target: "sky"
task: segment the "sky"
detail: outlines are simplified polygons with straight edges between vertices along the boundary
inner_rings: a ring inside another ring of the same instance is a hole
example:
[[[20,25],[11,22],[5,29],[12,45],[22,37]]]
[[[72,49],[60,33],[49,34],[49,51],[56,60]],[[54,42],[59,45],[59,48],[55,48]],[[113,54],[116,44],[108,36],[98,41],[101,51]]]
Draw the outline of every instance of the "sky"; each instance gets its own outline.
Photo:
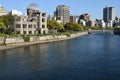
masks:
[[[70,7],[70,14],[73,15],[80,15],[85,13],[89,13],[91,16],[91,20],[100,19],[102,19],[103,13],[103,9],[105,6],[110,7],[115,7],[116,12],[116,16],[120,16],[120,0],[0,0],[0,4],[8,11],[11,11],[9,10],[15,9],[24,13],[26,13],[26,10],[29,4],[34,3],[38,4],[41,12],[46,12],[48,14],[52,14],[54,10],[55,12],[57,5],[66,5]]]

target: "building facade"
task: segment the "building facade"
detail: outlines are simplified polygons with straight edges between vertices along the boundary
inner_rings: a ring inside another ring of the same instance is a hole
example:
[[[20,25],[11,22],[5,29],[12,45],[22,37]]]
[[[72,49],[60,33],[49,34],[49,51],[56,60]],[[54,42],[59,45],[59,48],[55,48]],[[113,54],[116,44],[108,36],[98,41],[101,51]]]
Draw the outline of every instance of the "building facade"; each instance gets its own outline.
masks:
[[[0,16],[7,15],[7,11],[3,8],[5,7],[0,6]]]
[[[85,20],[86,22],[90,21],[90,15],[87,13],[80,15],[79,18],[79,22],[81,20]]]
[[[70,18],[70,22],[78,23],[78,19],[77,16],[71,15]]]
[[[27,14],[29,18],[35,17],[39,15],[40,11],[39,12],[39,8],[34,8],[28,7],[27,10]]]
[[[91,20],[90,19],[90,15],[87,13],[83,14],[82,14],[79,16],[78,23],[81,23],[85,26],[91,26],[92,24]]]
[[[37,18],[35,18],[32,20],[29,19],[28,16],[23,15],[21,16],[16,16],[15,19],[14,25],[15,29],[15,33],[18,34],[37,34],[38,33],[37,26]]]
[[[57,18],[55,19],[60,18],[63,23],[66,24],[64,23],[69,23],[70,21],[70,15],[69,6],[63,5],[58,5],[56,9],[56,16]]]
[[[17,16],[16,15],[14,23],[15,31],[17,34],[47,34],[48,32],[47,24],[47,20],[46,13],[42,13],[38,10],[40,9],[32,8],[28,8],[27,11],[27,15]]]
[[[49,20],[56,20],[56,16],[51,14],[49,14],[47,18]]]
[[[106,24],[105,24],[104,20],[99,20],[98,22],[99,26],[102,26],[100,27],[105,28]]]
[[[12,9],[10,13],[13,15],[17,15],[18,16],[22,15],[22,12],[18,11],[13,9],[13,11]]]
[[[113,27],[120,27],[120,17],[116,16],[118,17],[115,17],[115,20],[113,24]]]
[[[114,21],[115,19],[115,8],[113,7],[105,7],[103,10],[103,19],[106,23],[110,21]]]

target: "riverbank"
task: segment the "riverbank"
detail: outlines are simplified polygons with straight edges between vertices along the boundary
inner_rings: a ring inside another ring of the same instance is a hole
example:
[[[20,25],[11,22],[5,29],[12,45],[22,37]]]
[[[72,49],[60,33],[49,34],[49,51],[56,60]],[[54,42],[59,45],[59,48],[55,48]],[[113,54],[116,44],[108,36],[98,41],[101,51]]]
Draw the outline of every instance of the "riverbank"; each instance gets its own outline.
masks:
[[[68,37],[65,35],[54,35],[50,36],[52,35],[40,37],[39,38],[33,37],[31,37],[30,42],[22,42],[20,39],[19,43],[13,42],[12,44],[8,44],[12,41],[14,40],[12,40],[8,42],[7,41],[7,46],[0,46],[0,50],[3,50],[15,48],[24,46],[28,46],[42,43],[54,42],[57,41],[66,40],[74,38],[81,36],[86,35],[88,34],[87,30],[86,32],[82,32],[73,34],[72,33],[70,37]],[[8,40],[10,40],[9,38]],[[18,41],[17,39],[16,41]]]

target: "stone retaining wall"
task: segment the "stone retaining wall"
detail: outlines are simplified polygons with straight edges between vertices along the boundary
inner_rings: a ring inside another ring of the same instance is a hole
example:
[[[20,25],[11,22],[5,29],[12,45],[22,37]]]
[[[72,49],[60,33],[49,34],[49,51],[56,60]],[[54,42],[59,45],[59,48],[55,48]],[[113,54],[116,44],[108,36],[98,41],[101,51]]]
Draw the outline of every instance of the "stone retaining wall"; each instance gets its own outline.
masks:
[[[6,38],[6,44],[12,44],[24,42],[24,39],[21,37],[14,37],[12,38]]]
[[[40,36],[31,36],[30,38],[30,42],[41,41],[46,41],[47,42],[49,40],[63,40],[61,39],[65,40],[63,39],[68,39],[72,38],[77,37],[88,34],[87,32],[83,32],[79,33],[71,34],[71,37],[67,37],[66,35],[54,35]],[[23,37],[13,37],[11,38],[6,38],[6,44],[10,44],[23,43],[24,41]],[[0,38],[0,44],[4,44],[3,43],[4,38]]]
[[[26,46],[36,44],[44,43],[48,42],[52,42],[56,41],[65,40],[77,37],[81,36],[86,35],[89,33],[87,32],[82,32],[80,33],[72,34],[71,37],[67,37],[66,35],[53,35],[45,36],[37,37],[39,36],[30,37],[30,42],[24,42],[24,39],[21,37],[17,38],[19,37],[15,38],[7,38],[7,41],[6,39],[7,43],[7,46],[0,46],[0,50],[10,49],[18,47]],[[2,39],[4,39],[3,37]]]
[[[4,37],[0,37],[0,45],[4,45],[3,44]]]
[[[34,36],[30,37],[30,41],[40,41],[38,40],[42,41],[47,40],[51,40],[58,39],[67,38],[67,36],[65,35],[46,35],[48,36],[43,36],[37,37],[39,36]]]

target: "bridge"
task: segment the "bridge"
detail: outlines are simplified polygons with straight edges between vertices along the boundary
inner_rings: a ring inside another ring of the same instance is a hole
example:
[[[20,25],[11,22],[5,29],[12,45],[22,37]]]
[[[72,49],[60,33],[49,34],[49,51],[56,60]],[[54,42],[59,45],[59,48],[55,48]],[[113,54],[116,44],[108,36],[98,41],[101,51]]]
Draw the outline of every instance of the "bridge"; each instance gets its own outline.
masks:
[[[88,30],[88,34],[89,33],[101,32],[103,34],[107,32],[113,33],[113,30],[101,29],[103,30]]]

